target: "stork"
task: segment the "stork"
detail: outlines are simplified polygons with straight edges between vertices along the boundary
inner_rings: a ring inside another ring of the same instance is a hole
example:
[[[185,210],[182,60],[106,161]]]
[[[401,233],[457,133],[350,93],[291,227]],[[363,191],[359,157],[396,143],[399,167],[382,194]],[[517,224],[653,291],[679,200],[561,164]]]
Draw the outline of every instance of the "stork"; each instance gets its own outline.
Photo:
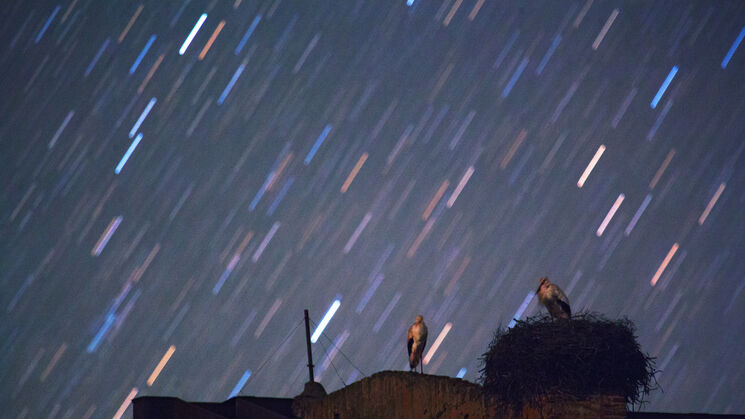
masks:
[[[409,359],[410,371],[415,371],[417,366],[420,365],[420,373],[423,373],[423,365],[419,363],[422,361],[422,355],[426,344],[428,332],[426,325],[423,321],[423,317],[418,315],[415,322],[410,327],[408,331],[407,344]]]
[[[571,319],[571,310],[569,300],[564,292],[556,285],[550,282],[547,277],[540,278],[540,284],[536,293],[537,293],[540,303],[545,306],[551,316],[554,320],[559,319]]]

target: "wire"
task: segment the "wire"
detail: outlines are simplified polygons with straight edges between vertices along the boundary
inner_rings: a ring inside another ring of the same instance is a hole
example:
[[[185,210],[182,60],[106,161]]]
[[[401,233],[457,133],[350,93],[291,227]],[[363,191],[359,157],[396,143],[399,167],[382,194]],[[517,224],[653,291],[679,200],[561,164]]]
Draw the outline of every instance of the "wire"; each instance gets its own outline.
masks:
[[[347,385],[344,380],[339,373],[329,354],[329,351],[330,345],[328,349],[324,346],[325,351],[325,355],[327,356],[329,361],[333,368],[336,373],[337,376],[345,387],[347,386]],[[323,347],[323,343],[321,341],[321,343]]]
[[[324,333],[321,334],[326,337],[331,343],[342,355],[351,365],[365,377],[369,376],[368,375],[354,364],[349,358],[340,348],[336,346],[332,340]]]
[[[337,346],[336,346],[331,338],[323,332],[322,333],[322,334],[342,355],[355,369],[363,375],[363,377],[367,377],[368,375],[353,363],[349,357]],[[313,321],[313,320],[309,318],[312,323],[316,326],[318,325]]]
[[[273,354],[276,354],[278,349],[293,335],[295,331],[304,321],[302,318],[288,334],[284,339],[275,349],[271,354],[267,355],[266,359],[262,363],[257,369],[257,370],[252,373],[255,377],[269,361],[273,356]],[[242,387],[238,393],[239,395],[243,391]],[[245,383],[244,385],[243,387],[245,387]]]

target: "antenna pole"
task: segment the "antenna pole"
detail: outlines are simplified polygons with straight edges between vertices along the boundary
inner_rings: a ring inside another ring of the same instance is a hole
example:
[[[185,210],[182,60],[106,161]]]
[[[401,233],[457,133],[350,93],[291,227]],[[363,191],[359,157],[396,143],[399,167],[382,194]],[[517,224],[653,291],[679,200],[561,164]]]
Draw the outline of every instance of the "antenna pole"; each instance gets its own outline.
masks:
[[[314,375],[313,368],[314,366],[312,360],[312,353],[310,336],[309,318],[308,311],[306,308],[304,311],[305,328],[306,334],[307,354],[308,358],[309,376],[309,381],[314,383]]]

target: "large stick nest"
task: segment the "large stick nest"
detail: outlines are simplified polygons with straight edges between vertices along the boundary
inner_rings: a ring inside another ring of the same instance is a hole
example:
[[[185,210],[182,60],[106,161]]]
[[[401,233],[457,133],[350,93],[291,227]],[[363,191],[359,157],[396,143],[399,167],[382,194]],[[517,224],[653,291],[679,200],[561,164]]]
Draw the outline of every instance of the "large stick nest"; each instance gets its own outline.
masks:
[[[634,325],[627,319],[611,321],[596,314],[583,313],[575,316],[570,320],[553,320],[546,315],[533,317],[520,321],[511,329],[498,329],[487,351],[482,356],[481,382],[486,392],[512,404],[533,403],[545,395],[565,395],[580,399],[595,394],[622,395],[630,405],[641,404],[650,391],[656,388],[654,360],[642,352],[636,339]]]

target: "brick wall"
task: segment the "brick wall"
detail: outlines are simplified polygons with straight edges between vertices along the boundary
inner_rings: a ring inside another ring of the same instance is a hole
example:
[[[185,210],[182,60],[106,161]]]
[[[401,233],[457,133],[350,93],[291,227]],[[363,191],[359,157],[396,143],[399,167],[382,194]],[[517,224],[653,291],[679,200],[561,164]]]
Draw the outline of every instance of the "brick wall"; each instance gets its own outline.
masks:
[[[626,408],[624,398],[615,396],[595,396],[583,401],[575,401],[549,396],[536,406],[525,406],[521,409],[514,409],[484,395],[479,385],[450,377],[427,375],[405,372],[384,371],[359,381],[317,400],[296,400],[293,409],[298,416],[309,419],[388,418],[489,418],[493,417],[522,419],[571,417],[580,418],[611,417],[626,418]]]
[[[591,418],[624,419],[627,417],[625,398],[621,396],[596,395],[580,401],[556,396],[544,397],[537,406],[524,405],[521,414],[521,418],[528,419],[579,418]]]

